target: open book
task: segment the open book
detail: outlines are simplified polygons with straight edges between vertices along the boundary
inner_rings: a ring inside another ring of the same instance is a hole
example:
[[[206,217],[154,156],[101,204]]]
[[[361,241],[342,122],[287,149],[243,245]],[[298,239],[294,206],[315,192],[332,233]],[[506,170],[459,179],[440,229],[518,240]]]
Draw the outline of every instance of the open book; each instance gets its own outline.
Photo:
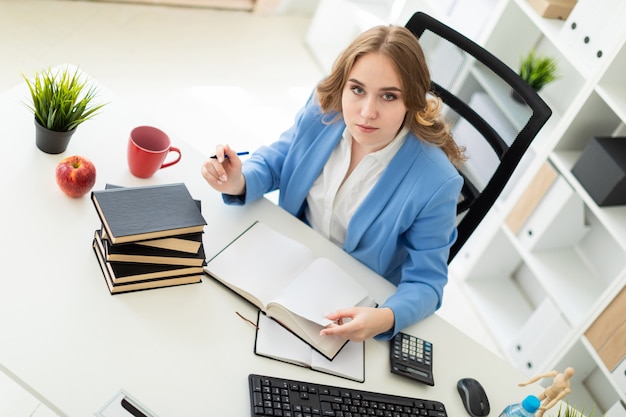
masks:
[[[336,336],[320,336],[321,329],[332,322],[324,316],[336,310],[358,305],[375,306],[374,302],[368,295],[366,290],[349,275],[331,260],[324,258],[316,258],[311,250],[304,245],[282,234],[262,222],[256,222],[207,263],[204,269],[208,274],[240,295],[299,337],[331,361],[346,343],[346,339]]]
[[[275,321],[259,311],[257,326],[257,330],[254,351],[257,355],[271,358],[305,367],[321,372],[361,382],[365,381],[364,362],[364,342],[348,342],[332,361],[317,352],[313,348]]]

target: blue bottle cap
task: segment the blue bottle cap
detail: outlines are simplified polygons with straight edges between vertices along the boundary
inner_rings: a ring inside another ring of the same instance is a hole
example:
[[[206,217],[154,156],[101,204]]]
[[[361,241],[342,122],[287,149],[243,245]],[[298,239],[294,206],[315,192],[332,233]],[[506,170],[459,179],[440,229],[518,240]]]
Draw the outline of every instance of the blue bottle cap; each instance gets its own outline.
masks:
[[[522,403],[522,407],[527,411],[533,413],[540,407],[540,401],[537,397],[533,395],[529,395],[524,399]]]

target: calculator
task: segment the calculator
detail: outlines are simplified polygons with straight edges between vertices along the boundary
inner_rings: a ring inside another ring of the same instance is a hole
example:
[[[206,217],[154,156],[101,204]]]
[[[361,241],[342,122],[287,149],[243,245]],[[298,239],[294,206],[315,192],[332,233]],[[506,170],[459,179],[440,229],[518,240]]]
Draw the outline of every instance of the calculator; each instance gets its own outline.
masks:
[[[411,335],[400,332],[391,340],[390,354],[391,372],[408,377],[431,386],[435,386],[432,370],[432,362],[433,348],[432,343]]]

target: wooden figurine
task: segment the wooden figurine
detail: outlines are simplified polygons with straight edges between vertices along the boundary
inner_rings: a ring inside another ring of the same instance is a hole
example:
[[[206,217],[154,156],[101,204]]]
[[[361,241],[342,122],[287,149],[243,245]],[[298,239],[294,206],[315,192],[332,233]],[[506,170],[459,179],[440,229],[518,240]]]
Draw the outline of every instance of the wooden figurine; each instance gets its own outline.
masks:
[[[553,381],[552,385],[547,388],[540,394],[538,396],[541,402],[541,406],[536,413],[536,417],[542,417],[544,412],[549,409],[571,392],[570,385],[570,380],[574,373],[574,369],[571,367],[567,367],[563,373],[559,373],[557,370],[538,375],[523,383],[517,384],[520,386],[525,386],[538,381],[541,379],[552,377]]]

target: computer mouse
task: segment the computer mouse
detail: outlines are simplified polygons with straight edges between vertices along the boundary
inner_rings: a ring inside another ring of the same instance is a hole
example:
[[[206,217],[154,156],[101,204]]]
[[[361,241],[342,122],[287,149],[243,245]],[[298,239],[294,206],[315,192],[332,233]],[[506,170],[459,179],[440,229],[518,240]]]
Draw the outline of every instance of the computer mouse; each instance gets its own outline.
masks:
[[[466,410],[471,417],[483,417],[488,415],[490,411],[490,407],[487,395],[481,384],[476,380],[472,378],[462,378],[457,383],[457,388],[464,406]]]

